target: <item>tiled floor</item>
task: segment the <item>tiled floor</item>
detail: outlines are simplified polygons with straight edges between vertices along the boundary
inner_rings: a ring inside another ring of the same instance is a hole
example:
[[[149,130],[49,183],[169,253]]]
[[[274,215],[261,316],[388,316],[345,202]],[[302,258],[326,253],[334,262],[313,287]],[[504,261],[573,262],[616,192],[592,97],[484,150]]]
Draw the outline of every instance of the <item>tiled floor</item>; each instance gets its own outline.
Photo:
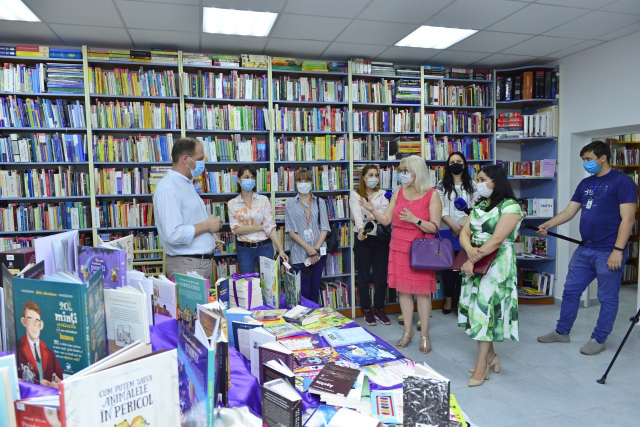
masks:
[[[535,338],[552,330],[558,317],[561,305],[547,306],[520,305],[520,342],[497,343],[495,347],[501,361],[501,373],[492,373],[489,380],[479,387],[469,388],[467,384],[470,374],[466,371],[475,365],[477,346],[457,325],[455,314],[443,315],[440,309],[433,312],[430,332],[433,348],[429,354],[423,356],[418,349],[418,333],[403,354],[416,361],[425,361],[440,373],[451,380],[451,388],[461,407],[475,424],[482,427],[517,426],[640,426],[639,386],[640,382],[640,327],[635,328],[609,375],[605,385],[595,383],[604,373],[630,325],[629,318],[635,315],[637,286],[624,286],[620,295],[620,308],[614,329],[607,342],[607,350],[596,356],[584,356],[578,349],[589,340],[599,312],[599,305],[581,309],[571,334],[571,344],[540,344]],[[392,326],[377,325],[370,330],[394,346],[402,334],[401,326],[397,324],[397,315],[392,315]],[[415,322],[419,316],[414,312]],[[360,317],[358,323],[365,325]]]

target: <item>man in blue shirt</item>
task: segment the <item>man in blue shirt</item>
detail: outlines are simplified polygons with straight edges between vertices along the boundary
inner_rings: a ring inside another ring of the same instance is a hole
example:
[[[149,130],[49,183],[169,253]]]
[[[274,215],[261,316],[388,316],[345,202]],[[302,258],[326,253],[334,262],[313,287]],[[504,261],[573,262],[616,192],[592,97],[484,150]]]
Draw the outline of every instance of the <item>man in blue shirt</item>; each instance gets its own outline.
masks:
[[[610,164],[611,153],[608,145],[600,141],[594,141],[583,148],[580,153],[585,170],[594,175],[581,181],[566,209],[539,227],[538,235],[546,235],[549,229],[568,222],[582,209],[580,221],[580,231],[583,242],[575,251],[570,262],[562,299],[560,316],[555,330],[546,335],[538,337],[538,341],[544,343],[562,342],[567,344],[570,340],[569,334],[578,312],[580,297],[589,284],[597,277],[598,283],[598,299],[601,305],[598,321],[589,341],[579,350],[585,355],[596,355],[605,350],[604,343],[611,332],[617,314],[621,281],[628,254],[626,246],[633,228],[638,197],[638,187],[629,176],[613,168]]]
[[[171,277],[175,272],[184,274],[193,271],[211,280],[213,251],[220,243],[214,234],[220,230],[222,221],[218,218],[209,218],[204,204],[193,184],[193,179],[201,175],[205,168],[205,158],[203,148],[199,141],[191,138],[180,138],[175,143],[172,150],[173,166],[157,185],[153,198],[156,225],[163,248],[167,255],[166,266],[166,276]]]

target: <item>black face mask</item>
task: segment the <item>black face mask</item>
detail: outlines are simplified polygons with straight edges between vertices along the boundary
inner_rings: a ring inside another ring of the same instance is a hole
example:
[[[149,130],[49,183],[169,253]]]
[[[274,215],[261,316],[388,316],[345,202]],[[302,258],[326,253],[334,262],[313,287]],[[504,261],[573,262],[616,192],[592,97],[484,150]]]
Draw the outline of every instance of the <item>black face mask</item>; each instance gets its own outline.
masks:
[[[456,163],[449,166],[449,169],[453,175],[461,175],[464,169],[464,165],[459,163]]]

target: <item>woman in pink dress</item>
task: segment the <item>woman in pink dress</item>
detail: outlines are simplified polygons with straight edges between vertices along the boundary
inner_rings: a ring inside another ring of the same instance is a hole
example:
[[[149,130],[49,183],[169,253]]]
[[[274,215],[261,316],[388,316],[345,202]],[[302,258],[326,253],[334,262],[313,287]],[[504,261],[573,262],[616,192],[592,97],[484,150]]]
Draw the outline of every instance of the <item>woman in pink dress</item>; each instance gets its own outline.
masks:
[[[359,201],[363,207],[373,213],[376,220],[383,225],[393,224],[390,246],[388,277],[389,287],[397,290],[400,294],[400,304],[404,322],[404,334],[397,343],[397,348],[404,348],[410,343],[413,336],[413,310],[414,304],[413,295],[416,295],[421,328],[420,351],[425,354],[430,351],[429,324],[431,309],[431,301],[430,294],[435,290],[435,271],[413,270],[410,266],[409,249],[413,240],[422,237],[423,233],[432,238],[440,225],[442,207],[439,195],[429,184],[428,171],[424,160],[418,156],[409,156],[401,161],[398,170],[398,179],[403,187],[394,193],[385,214],[375,211],[370,201]]]

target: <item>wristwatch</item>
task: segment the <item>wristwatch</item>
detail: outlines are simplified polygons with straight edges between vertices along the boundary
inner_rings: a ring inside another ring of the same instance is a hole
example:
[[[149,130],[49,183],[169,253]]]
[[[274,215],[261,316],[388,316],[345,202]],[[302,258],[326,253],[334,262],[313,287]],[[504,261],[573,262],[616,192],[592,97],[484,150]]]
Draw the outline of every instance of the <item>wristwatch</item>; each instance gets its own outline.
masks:
[[[418,219],[418,222],[416,224],[418,227],[421,226],[422,220],[420,219]]]

